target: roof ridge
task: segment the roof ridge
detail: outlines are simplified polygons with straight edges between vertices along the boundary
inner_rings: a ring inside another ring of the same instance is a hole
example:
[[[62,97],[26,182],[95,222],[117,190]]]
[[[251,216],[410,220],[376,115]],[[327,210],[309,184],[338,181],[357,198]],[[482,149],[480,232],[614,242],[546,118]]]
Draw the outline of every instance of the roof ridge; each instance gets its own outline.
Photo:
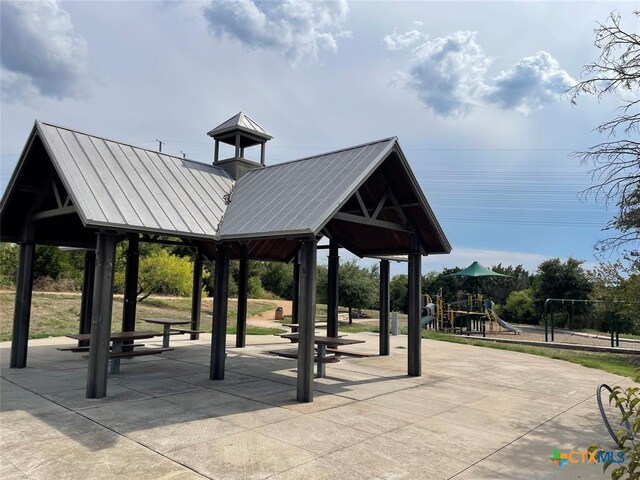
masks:
[[[245,175],[248,175],[254,172],[289,164],[308,160],[347,151],[368,146],[385,142],[388,142],[393,140],[398,141],[398,136],[393,136],[389,137],[348,147],[338,149],[298,159],[291,160],[271,165],[267,165],[263,168],[250,171]]]
[[[127,146],[145,151],[150,152],[176,159],[210,167],[218,171],[223,171],[225,170],[212,164],[198,161],[193,159],[180,157],[176,155],[171,154],[148,148],[138,146],[128,142],[124,142],[109,138],[99,135],[90,133],[65,126],[46,121],[36,120],[35,123],[47,125],[52,127],[66,130],[84,135]]]

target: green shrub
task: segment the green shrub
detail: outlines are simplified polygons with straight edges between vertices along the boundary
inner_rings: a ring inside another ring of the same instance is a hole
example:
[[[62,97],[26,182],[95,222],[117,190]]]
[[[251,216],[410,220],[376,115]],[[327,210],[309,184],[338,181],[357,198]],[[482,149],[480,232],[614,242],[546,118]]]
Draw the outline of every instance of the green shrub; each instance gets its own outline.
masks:
[[[609,403],[617,408],[620,407],[626,412],[621,421],[622,428],[616,432],[616,434],[622,445],[621,449],[624,453],[625,460],[623,464],[614,464],[617,466],[611,470],[611,478],[614,480],[640,480],[640,441],[636,438],[640,432],[640,388],[634,386],[624,388],[620,386],[615,386],[609,397]],[[625,420],[629,422],[631,426],[631,433],[624,427]],[[609,462],[605,462],[603,470],[605,471],[613,464]],[[598,445],[591,445],[590,450],[601,450]],[[636,381],[640,383],[640,369],[636,377]]]
[[[191,294],[192,286],[192,274],[193,266],[191,261],[185,257],[177,257],[170,254],[165,250],[159,250],[150,255],[140,259],[139,277],[138,284],[138,301],[142,301],[153,293],[158,294],[182,296],[187,296]]]
[[[540,316],[535,309],[534,303],[530,289],[511,292],[507,298],[506,305],[500,308],[500,314],[509,322],[529,324],[538,324]]]

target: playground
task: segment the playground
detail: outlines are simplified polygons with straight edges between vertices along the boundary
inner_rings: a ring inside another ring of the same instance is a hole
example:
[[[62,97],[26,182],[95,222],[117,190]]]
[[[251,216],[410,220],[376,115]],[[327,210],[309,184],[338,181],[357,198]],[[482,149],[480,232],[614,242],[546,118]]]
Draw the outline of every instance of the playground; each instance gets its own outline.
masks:
[[[442,290],[433,297],[425,293],[423,300],[422,317],[421,324],[423,328],[440,332],[498,340],[510,343],[539,344],[547,346],[573,348],[570,346],[579,346],[601,348],[608,348],[612,351],[640,350],[640,338],[627,337],[616,329],[615,323],[611,332],[587,332],[555,327],[551,308],[544,316],[546,326],[513,324],[502,318],[496,311],[493,302],[479,294],[460,294],[455,302],[443,302]],[[565,311],[567,304],[570,310],[576,300],[567,299],[553,302]]]
[[[541,313],[542,325],[517,325],[500,316],[493,301],[478,292],[478,277],[506,277],[485,267],[474,261],[470,266],[449,276],[470,277],[474,279],[474,293],[459,291],[454,301],[444,301],[445,296],[442,287],[434,295],[424,294],[422,299],[421,320],[421,328],[438,332],[469,336],[507,343],[544,346],[554,348],[560,348],[627,353],[637,350],[640,354],[640,338],[621,334],[621,327],[615,315],[611,311],[613,306],[599,300],[571,299],[547,299],[544,303],[544,309]],[[574,325],[576,316],[591,317],[587,323],[595,325],[599,323],[595,318],[604,314],[608,331],[580,331],[570,328],[558,328],[560,324]],[[627,307],[630,305],[615,301],[615,307]]]

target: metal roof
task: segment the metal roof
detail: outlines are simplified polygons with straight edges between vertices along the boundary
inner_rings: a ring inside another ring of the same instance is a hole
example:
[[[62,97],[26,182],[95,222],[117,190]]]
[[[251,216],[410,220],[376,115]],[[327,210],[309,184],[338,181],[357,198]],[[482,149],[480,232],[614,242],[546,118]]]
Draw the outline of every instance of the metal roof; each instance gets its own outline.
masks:
[[[253,238],[286,234],[315,234],[357,189],[384,159],[398,141],[393,137],[374,142],[291,162],[274,165],[249,172],[236,183],[218,235],[222,239]]]
[[[229,174],[220,168],[82,133],[48,123],[36,122],[36,128],[66,189],[69,193],[84,225],[117,227],[173,235],[204,237],[215,237],[225,209],[225,196],[231,192],[233,181]]]
[[[315,156],[253,170],[236,181],[223,169],[51,124],[37,121],[0,203],[3,241],[15,241],[20,238],[24,215],[38,198],[47,198],[40,214],[54,212],[55,220],[39,220],[35,235],[39,243],[85,247],[92,245],[92,228],[104,228],[214,241],[247,241],[254,258],[289,259],[296,248],[295,237],[321,234],[334,238],[358,255],[383,256],[406,253],[409,242],[408,223],[419,233],[424,253],[448,253],[451,248],[401,150],[396,137],[389,138]],[[50,176],[59,177],[77,212],[56,213],[53,191],[39,197],[38,189],[47,188]],[[376,222],[362,224],[344,217],[354,217],[352,209],[364,208],[363,204],[377,205]],[[395,206],[384,204],[390,195]],[[395,231],[391,226],[406,226]]]
[[[273,138],[269,132],[248,116],[242,112],[239,113],[208,132],[208,135],[214,137],[235,130],[242,130],[259,136],[268,140]]]

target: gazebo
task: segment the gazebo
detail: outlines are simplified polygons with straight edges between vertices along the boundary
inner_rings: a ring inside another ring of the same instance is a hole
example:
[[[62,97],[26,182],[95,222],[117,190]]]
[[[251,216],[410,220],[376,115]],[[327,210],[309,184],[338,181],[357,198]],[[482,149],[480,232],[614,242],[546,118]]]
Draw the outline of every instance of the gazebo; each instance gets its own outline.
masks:
[[[199,328],[202,261],[205,257],[215,260],[214,301],[210,380],[224,380],[229,266],[230,259],[240,260],[237,347],[244,346],[246,332],[248,260],[268,260],[294,263],[294,319],[300,324],[298,348],[297,399],[304,402],[313,401],[313,376],[317,241],[329,238],[328,275],[329,288],[327,336],[337,336],[339,248],[360,256],[380,259],[380,355],[389,355],[389,259],[406,254],[409,276],[408,375],[421,376],[420,291],[422,255],[450,253],[450,245],[413,174],[396,136],[285,163],[265,165],[265,145],[272,135],[246,115],[241,112],[207,133],[214,139],[214,162],[206,164],[138,147],[37,120],[0,203],[0,241],[20,244],[10,363],[10,368],[26,367],[35,246],[42,244],[86,249],[80,332],[90,334],[86,398],[105,397],[107,389],[115,253],[118,242],[128,242],[122,331],[135,331],[139,241],[186,245],[195,251],[192,330]],[[220,141],[235,148],[232,158],[220,159]],[[260,146],[260,161],[248,160],[244,149]]]

